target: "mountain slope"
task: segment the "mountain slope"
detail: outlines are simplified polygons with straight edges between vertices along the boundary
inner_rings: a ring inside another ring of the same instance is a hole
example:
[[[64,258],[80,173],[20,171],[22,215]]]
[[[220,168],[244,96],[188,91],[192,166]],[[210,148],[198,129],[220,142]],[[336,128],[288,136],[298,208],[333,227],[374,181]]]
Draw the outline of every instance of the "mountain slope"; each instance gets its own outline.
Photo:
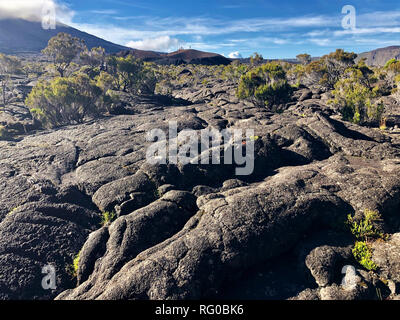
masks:
[[[366,52],[359,54],[357,59],[366,58],[366,61],[367,65],[372,66],[384,66],[388,60],[392,59],[393,58],[400,59],[400,46],[391,46],[389,47],[381,48],[368,52]]]
[[[233,61],[223,56],[215,53],[206,52],[190,49],[182,49],[175,52],[169,53],[160,53],[151,51],[147,51],[132,49],[121,52],[120,55],[125,56],[131,54],[137,58],[144,59],[142,60],[153,62],[160,64],[171,64],[175,65],[186,64],[218,65],[227,65]]]
[[[0,52],[8,54],[34,54],[39,53],[47,46],[49,39],[61,32],[67,33],[84,40],[89,49],[100,46],[106,49],[106,52],[110,54],[118,54],[125,57],[128,54],[132,54],[137,58],[162,64],[181,64],[185,63],[215,65],[223,64],[224,65],[231,63],[231,60],[217,54],[193,50],[181,50],[171,53],[163,53],[133,49],[112,43],[64,24],[57,24],[57,28],[53,30],[47,30],[43,29],[40,22],[35,22],[19,19],[2,19],[0,22]]]
[[[128,48],[118,45],[89,34],[63,24],[58,24],[55,30],[44,30],[42,27],[40,22],[35,22],[19,19],[4,19],[0,21],[0,52],[8,54],[34,53],[38,53],[47,46],[49,39],[61,32],[65,32],[84,40],[86,44],[89,48],[101,46],[101,47],[105,48],[107,53],[115,53]]]

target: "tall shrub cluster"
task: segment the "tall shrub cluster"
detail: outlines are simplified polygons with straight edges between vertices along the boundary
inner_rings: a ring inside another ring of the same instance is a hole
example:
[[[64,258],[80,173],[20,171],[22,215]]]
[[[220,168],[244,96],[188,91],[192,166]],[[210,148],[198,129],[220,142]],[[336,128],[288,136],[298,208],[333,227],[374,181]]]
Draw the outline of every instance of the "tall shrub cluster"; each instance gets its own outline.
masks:
[[[281,65],[277,63],[268,63],[251,70],[241,77],[237,92],[237,96],[242,99],[249,99],[259,106],[265,106],[271,109],[279,105],[288,101],[291,95],[292,89],[287,80],[285,71]]]
[[[39,81],[26,99],[26,103],[34,117],[46,127],[56,127],[69,124],[81,123],[87,118],[94,118],[111,109],[118,101],[117,95],[114,91],[123,91],[132,95],[145,94],[153,94],[156,86],[156,78],[150,65],[129,55],[125,57],[106,56],[105,50],[101,47],[88,50],[82,40],[65,33],[61,33],[51,39],[43,52],[50,60],[58,75],[54,78]],[[75,68],[80,64],[81,68]]]

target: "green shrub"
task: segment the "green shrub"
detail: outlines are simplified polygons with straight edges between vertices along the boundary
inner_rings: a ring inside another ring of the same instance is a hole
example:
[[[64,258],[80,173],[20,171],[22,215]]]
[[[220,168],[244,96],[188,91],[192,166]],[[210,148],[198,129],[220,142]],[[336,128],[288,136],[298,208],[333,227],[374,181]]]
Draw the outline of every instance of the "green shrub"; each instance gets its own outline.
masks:
[[[222,72],[222,79],[225,80],[231,80],[237,83],[243,75],[247,73],[249,68],[247,65],[243,64],[236,60],[227,66],[225,66],[223,71]]]
[[[384,76],[384,80],[386,84],[386,86],[390,89],[396,88],[397,83],[398,84],[400,76],[400,61],[395,59],[390,59],[386,64],[383,69],[383,71],[382,75]]]
[[[102,110],[100,110],[99,103],[103,93],[101,89],[97,86],[95,82],[86,75],[79,74],[74,76],[66,78],[59,77],[49,81],[40,81],[33,89],[26,100],[26,105],[29,107],[33,117],[40,121],[44,127],[56,127],[71,124],[82,123],[87,116],[94,117],[98,116]]]
[[[105,226],[109,224],[115,220],[116,216],[117,215],[113,212],[105,212],[102,214],[102,218],[101,225],[104,226]]]
[[[395,98],[397,102],[400,102],[400,75],[398,76],[397,76],[395,80],[396,82],[396,88],[393,93],[393,97]]]
[[[97,75],[95,79],[96,81],[96,85],[101,88],[105,93],[106,91],[115,89],[115,80],[113,76],[106,72],[102,71]]]
[[[352,66],[345,70],[344,74],[344,78],[345,77],[349,75],[352,76],[352,73],[356,73],[357,80],[359,83],[372,90],[374,86],[378,81],[378,77],[377,77],[372,69],[366,65],[365,58],[362,58],[356,65]]]
[[[79,266],[80,258],[81,251],[79,251],[79,253],[73,258],[72,263],[66,266],[66,272],[73,278],[71,279],[77,278]]]
[[[376,211],[365,209],[363,213],[362,219],[357,220],[350,215],[348,215],[347,224],[349,226],[352,233],[357,240],[354,247],[352,251],[354,257],[358,263],[368,270],[375,271],[378,267],[372,260],[372,250],[369,244],[371,240],[376,239],[384,239],[384,235],[376,228],[375,224],[382,220],[380,213]]]
[[[347,69],[355,64],[354,60],[357,56],[354,52],[349,53],[341,49],[337,49],[336,51],[324,56],[320,59],[312,62],[307,65],[305,69],[304,76],[304,81],[306,85],[318,85],[329,90],[333,89],[336,84]]]
[[[363,213],[363,219],[359,221],[356,221],[355,218],[348,214],[348,218],[347,222],[353,235],[358,239],[362,239],[366,240],[370,238],[380,238],[384,235],[375,229],[374,223],[378,222],[382,220],[381,215],[376,211],[365,209]]]
[[[22,68],[24,74],[29,77],[35,77],[35,78],[45,73],[45,64],[40,62],[25,62]]]
[[[360,241],[355,243],[355,246],[353,250],[352,250],[354,257],[358,263],[368,270],[372,271],[376,271],[378,267],[372,260],[372,251],[369,245],[365,242],[360,242]]]
[[[131,54],[126,57],[118,57],[112,56],[107,59],[108,72],[114,77],[114,87],[119,90],[135,95],[142,94],[154,94],[157,82],[154,70],[152,65],[144,62],[139,59],[135,59]]]
[[[159,81],[158,80],[157,85],[155,91],[156,95],[157,94],[168,96],[172,96],[172,91],[173,93],[174,86],[170,80],[164,79]]]
[[[263,63],[264,61],[264,59],[262,55],[256,52],[254,54],[250,56],[250,62],[252,66],[257,66]]]
[[[75,276],[76,276],[79,268],[79,265],[81,250],[75,257],[73,260],[73,267]]]
[[[310,63],[311,63],[312,60],[310,55],[305,53],[304,54],[300,54],[296,56],[296,58],[302,65],[306,65]]]
[[[66,272],[70,275],[72,279],[77,278],[79,266],[80,260],[81,251],[79,251],[79,253],[75,256],[73,257],[72,262],[72,263],[67,265],[65,268]]]
[[[93,68],[98,68],[102,67],[105,63],[106,57],[106,52],[104,48],[100,47],[95,47],[90,50],[86,49],[86,50],[80,53],[80,59],[82,63],[89,66]]]
[[[97,78],[101,73],[100,68],[96,67],[88,66],[90,65],[86,65],[82,67],[75,73],[75,75],[80,74],[85,74],[89,76],[89,78],[93,80]]]
[[[241,77],[236,95],[241,99],[249,99],[259,106],[267,106],[271,109],[274,106],[287,102],[290,98],[292,91],[292,87],[287,83],[286,73],[281,65],[277,63],[269,63],[251,70]]]
[[[289,82],[295,86],[299,88],[300,84],[304,84],[304,78],[306,70],[306,66],[301,64],[293,64],[287,72],[287,77]]]
[[[70,66],[74,59],[83,51],[87,50],[83,40],[74,37],[69,34],[65,33],[59,33],[54,37],[49,40],[48,45],[42,52],[45,55],[51,60],[56,70],[62,78],[67,70]]]
[[[329,102],[336,107],[342,115],[342,119],[358,124],[363,124],[367,122],[380,123],[384,109],[384,105],[381,103],[372,101],[376,96],[376,92],[365,85],[365,78],[361,70],[355,68],[351,68],[346,71],[347,73],[345,77],[341,79],[336,83],[332,92],[334,98]]]
[[[391,70],[397,73],[400,73],[400,61],[394,58],[389,60],[388,60],[384,67],[384,69],[389,70]]]
[[[16,57],[12,56],[8,56],[0,53],[0,85],[1,101],[4,108],[9,101],[10,95],[13,96],[14,83],[11,79],[11,74],[18,74],[23,73],[22,65],[21,60]]]
[[[121,101],[120,97],[117,92],[114,91],[115,87],[115,80],[113,76],[106,72],[102,71],[95,79],[96,83],[97,86],[102,89],[103,93],[99,105],[103,105],[101,109],[105,110],[109,112],[113,109],[115,105],[119,104]]]

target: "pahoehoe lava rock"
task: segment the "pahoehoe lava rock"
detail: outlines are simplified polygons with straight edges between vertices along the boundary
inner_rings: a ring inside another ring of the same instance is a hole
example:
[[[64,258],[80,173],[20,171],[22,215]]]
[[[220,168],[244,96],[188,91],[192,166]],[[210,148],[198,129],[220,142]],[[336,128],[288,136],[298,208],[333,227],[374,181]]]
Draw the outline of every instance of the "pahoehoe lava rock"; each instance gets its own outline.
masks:
[[[342,266],[356,264],[351,254],[352,238],[344,228],[347,215],[355,212],[358,216],[366,208],[379,211],[383,217],[383,229],[392,235],[387,242],[374,245],[373,257],[381,266],[380,275],[389,281],[392,297],[397,297],[400,280],[397,273],[398,259],[394,253],[398,247],[397,235],[400,229],[400,141],[396,132],[385,132],[344,122],[310,90],[302,88],[295,95],[296,99],[287,110],[278,114],[236,98],[233,83],[216,81],[206,86],[182,87],[171,92],[174,98],[188,101],[189,105],[162,105],[149,102],[131,102],[127,114],[111,116],[82,124],[20,136],[14,141],[0,141],[0,299],[151,299],[254,298],[250,292],[256,292],[259,299],[356,299],[373,297],[378,280],[370,276],[357,265],[357,275],[364,286],[351,291],[341,291]],[[199,133],[206,128],[255,129],[255,172],[249,177],[236,176],[233,165],[149,165],[146,161],[147,133],[156,128],[168,132],[169,121],[178,121],[178,130],[191,129]],[[41,287],[42,267],[48,264],[56,266],[57,290],[47,291]],[[66,270],[79,252],[77,279],[72,279]],[[106,211],[115,211],[117,219],[102,226],[100,217]],[[398,114],[398,106],[393,105],[390,112]]]
[[[96,213],[81,207],[68,204],[28,203],[17,208],[10,212],[0,224],[0,285],[2,289],[0,295],[0,299],[49,299],[61,292],[63,288],[73,285],[72,277],[67,271],[72,262],[73,258],[79,251],[90,232],[94,231],[100,220]],[[52,265],[56,271],[57,288],[53,290],[46,290],[42,286],[42,279],[45,275],[41,270],[48,265]]]

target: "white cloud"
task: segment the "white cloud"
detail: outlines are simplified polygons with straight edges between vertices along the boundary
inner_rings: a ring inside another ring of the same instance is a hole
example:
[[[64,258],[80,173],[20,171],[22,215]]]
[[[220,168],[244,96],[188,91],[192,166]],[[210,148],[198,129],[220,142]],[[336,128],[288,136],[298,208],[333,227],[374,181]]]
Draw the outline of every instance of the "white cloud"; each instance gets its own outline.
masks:
[[[117,10],[107,9],[105,10],[92,10],[89,12],[102,15],[113,15],[118,14],[118,11]]]
[[[328,38],[313,38],[308,40],[310,41],[310,42],[315,44],[319,46],[327,46],[331,44],[332,44],[330,39]]]
[[[288,41],[284,39],[274,39],[271,41],[275,44],[282,45],[287,43]]]
[[[324,29],[326,30],[314,30],[307,33],[306,32],[306,36],[313,37],[320,37],[326,35],[328,34],[326,33],[332,32],[328,29]]]
[[[165,17],[147,16],[121,17],[125,19],[134,19],[128,23],[116,25],[112,24],[88,23],[82,24],[72,23],[72,26],[110,41],[140,49],[162,51],[173,51],[183,44],[187,47],[205,51],[222,51],[227,54],[235,50],[244,53],[248,51],[291,45],[316,45],[321,47],[334,46],[351,46],[359,41],[368,40],[373,34],[382,41],[389,41],[400,32],[400,11],[389,11],[385,12],[373,12],[357,15],[357,30],[344,30],[341,25],[342,14],[332,15],[311,15],[292,17],[233,19],[229,20],[205,17]],[[237,33],[243,33],[244,39],[237,39]],[[181,43],[176,38],[184,38],[186,43]],[[214,38],[218,36],[224,36],[223,40]],[[261,32],[266,36],[260,36]]]
[[[127,47],[129,47],[142,50],[161,51],[174,51],[178,49],[181,44],[180,40],[175,38],[172,38],[168,36],[161,36],[157,38],[149,38],[141,40],[135,41],[131,41],[126,44]]]
[[[353,35],[362,35],[375,34],[390,33],[388,34],[396,33],[400,33],[400,27],[384,28],[386,27],[378,27],[376,28],[357,28],[353,30],[344,30],[336,31],[334,32],[334,36]]]
[[[194,37],[195,40],[205,36],[215,36],[231,34],[239,32],[247,32],[251,33],[258,32],[274,32],[299,28],[329,26],[340,25],[340,20],[321,16],[310,17],[280,18],[265,19],[257,18],[226,21],[216,19],[200,17],[170,17],[164,18],[147,16],[149,17],[140,17],[140,23],[134,28],[100,24],[73,24],[72,26],[84,31],[118,43],[125,43],[132,39],[136,40],[166,36],[175,37],[180,35]],[[282,44],[279,40],[275,44]],[[117,17],[117,19],[125,19],[122,17]]]
[[[71,10],[64,4],[59,1],[55,0],[0,0],[0,19],[11,18],[17,18],[37,21],[41,20],[43,16],[48,11],[45,9],[55,10],[56,17],[57,21],[59,21],[67,23],[71,21],[75,13]]]
[[[238,51],[234,51],[236,52],[232,52],[227,56],[232,59],[237,59],[242,58],[242,56],[240,52]]]
[[[369,27],[384,26],[391,27],[399,24],[400,15],[400,11],[378,11],[369,13],[362,14],[357,16],[357,25],[363,27]]]

